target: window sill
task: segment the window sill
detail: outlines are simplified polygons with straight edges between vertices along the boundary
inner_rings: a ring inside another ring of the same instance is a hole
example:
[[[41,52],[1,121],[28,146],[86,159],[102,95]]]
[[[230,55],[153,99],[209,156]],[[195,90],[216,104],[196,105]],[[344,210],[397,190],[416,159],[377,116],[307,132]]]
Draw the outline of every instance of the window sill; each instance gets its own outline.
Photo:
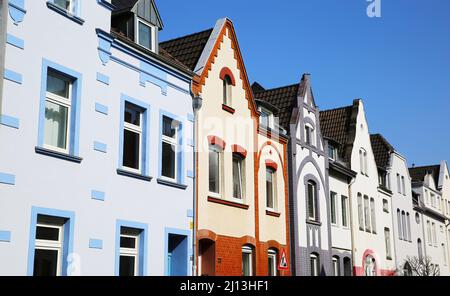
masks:
[[[230,201],[225,200],[213,197],[208,197],[208,201],[214,203],[228,206],[242,209],[247,210],[249,209],[249,205],[247,205]]]
[[[234,114],[235,113],[235,109],[227,105],[223,104],[222,105],[222,109],[227,112],[231,114]]]
[[[278,213],[270,210],[266,210],[266,215],[278,218],[281,216],[281,213]]]
[[[152,179],[152,177],[143,175],[141,174],[131,172],[121,169],[117,169],[117,174],[123,176],[134,178],[145,181],[150,182]]]
[[[322,225],[322,223],[318,221],[307,219],[306,222],[308,224],[315,225],[321,227]]]
[[[75,15],[74,15],[66,10],[61,8],[50,1],[47,1],[47,7],[52,10],[58,13],[63,16],[64,16],[73,21],[81,25],[83,25],[85,21],[85,20]]]
[[[35,147],[35,151],[36,153],[65,160],[76,163],[81,163],[83,159],[77,156],[75,156],[63,153],[48,149],[40,147]]]
[[[185,190],[189,186],[181,184],[171,181],[166,180],[159,178],[158,177],[157,182],[158,184],[167,186],[172,187],[179,189]]]

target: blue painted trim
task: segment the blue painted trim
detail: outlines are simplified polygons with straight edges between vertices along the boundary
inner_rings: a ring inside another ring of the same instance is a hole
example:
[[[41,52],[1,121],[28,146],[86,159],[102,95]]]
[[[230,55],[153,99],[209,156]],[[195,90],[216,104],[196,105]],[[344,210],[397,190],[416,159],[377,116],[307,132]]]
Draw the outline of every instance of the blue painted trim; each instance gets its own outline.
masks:
[[[15,185],[16,180],[15,179],[15,175],[3,173],[0,173],[0,184],[13,185]]]
[[[120,103],[120,115],[119,138],[119,155],[118,166],[119,170],[123,170],[123,150],[124,128],[124,121],[125,103],[128,102],[142,109],[143,114],[142,141],[142,145],[141,174],[144,176],[149,176],[150,166],[149,161],[150,163],[150,113],[151,109],[150,105],[144,102],[138,100],[127,95],[121,94]]]
[[[112,4],[105,0],[97,0],[97,3],[109,10],[112,11],[116,8],[116,6]]]
[[[22,84],[23,80],[23,79],[22,75],[18,73],[8,69],[5,69],[4,72],[4,78],[7,80],[20,84]]]
[[[52,10],[65,17],[71,20],[80,25],[83,25],[85,21],[85,20],[78,16],[73,14],[66,10],[56,5],[51,1],[47,1],[47,7]],[[76,13],[79,14],[79,12]]]
[[[184,143],[184,129],[185,123],[181,117],[173,114],[164,110],[160,109],[159,122],[160,127],[159,128],[159,142],[158,165],[158,178],[161,179],[162,177],[162,144],[163,122],[163,117],[165,116],[169,118],[178,122],[179,123],[179,127],[177,132],[178,136],[177,142],[178,142],[176,159],[177,157],[177,162],[176,183],[181,184],[185,184],[185,158],[184,154],[185,150]]]
[[[116,220],[116,229],[115,262],[115,275],[119,277],[120,247],[120,237],[121,227],[133,228],[140,231],[140,235],[139,240],[140,244],[139,249],[139,276],[147,276],[147,267],[148,235],[148,225],[143,223],[134,222],[121,220]]]
[[[26,11],[24,7],[25,5],[25,1],[23,0],[9,0],[9,13],[15,25],[17,25],[24,20],[24,17],[27,11]]]
[[[42,208],[33,206],[31,210],[30,235],[29,239],[28,258],[28,262],[27,275],[32,277],[34,268],[35,243],[36,231],[36,227],[38,215],[42,215],[61,218],[66,219],[64,226],[64,232],[62,262],[62,275],[67,276],[68,267],[68,263],[69,256],[73,254],[74,236],[75,213],[70,211],[63,211],[54,209]]]
[[[149,182],[152,181],[152,177],[150,176],[140,174],[131,172],[126,170],[121,169],[117,169],[117,174],[123,176],[124,176],[141,180]]]
[[[187,173],[188,178],[193,178],[191,179],[195,178],[195,174],[192,170],[188,170]]]
[[[99,29],[96,29],[97,34],[99,41],[98,51],[100,59],[101,60],[103,65],[106,65],[110,60],[112,55],[111,51],[111,47],[114,40],[111,35]]]
[[[11,232],[9,231],[0,231],[0,242],[11,242]]]
[[[95,111],[101,113],[105,115],[108,115],[108,107],[99,103],[95,103]]]
[[[193,218],[194,217],[194,213],[192,209],[189,209],[187,212],[187,217],[189,218]]]
[[[89,242],[89,248],[94,249],[103,249],[103,241],[98,239],[90,239]]]
[[[92,190],[91,193],[91,197],[93,200],[104,201],[105,201],[105,194],[106,196],[105,192],[94,190]]]
[[[56,151],[44,148],[39,147],[35,147],[35,151],[36,153],[65,160],[76,163],[81,163],[83,159],[82,158],[70,155]]]
[[[195,120],[195,118],[193,114],[192,114],[187,114],[187,117],[188,121],[192,122],[193,124]]]
[[[17,129],[19,129],[20,124],[20,120],[17,118],[6,115],[0,115],[0,124],[6,126]]]
[[[10,34],[7,34],[7,38],[6,41],[7,43],[20,49],[24,49],[24,40],[14,36]]]
[[[110,84],[110,80],[109,77],[103,74],[98,72],[97,75],[97,81],[98,81],[104,84],[108,85]]]
[[[41,82],[41,97],[39,114],[38,133],[38,145],[36,146],[43,148],[44,144],[45,129],[45,105],[47,85],[47,78],[48,70],[51,69],[71,78],[73,82],[72,93],[72,109],[70,127],[69,152],[70,156],[77,157],[79,156],[79,145],[80,123],[81,98],[82,92],[82,74],[53,62],[43,59],[42,65]]]
[[[188,240],[187,244],[188,250],[187,249],[186,268],[186,272],[187,272],[186,276],[190,275],[189,261],[191,256],[192,256],[192,249],[191,236],[192,232],[189,230],[170,228],[166,227],[165,229],[164,246],[164,272],[165,276],[169,276],[169,268],[167,264],[168,260],[168,250],[169,244],[168,242],[169,238],[169,234],[180,235],[186,236]]]
[[[162,179],[157,179],[157,183],[161,185],[163,185],[175,188],[184,190],[187,189],[188,186],[184,184],[180,184],[178,183],[172,182]]]
[[[95,150],[103,153],[107,153],[107,144],[105,144],[100,142],[94,141],[93,148]]]
[[[146,82],[149,82],[159,87],[160,87],[162,95],[166,96],[167,94],[167,90],[168,86],[167,81],[167,73],[164,69],[160,69],[149,63],[142,61],[141,60],[140,69],[141,69],[140,74],[140,85],[145,87],[146,86]],[[150,73],[152,74],[147,74]]]

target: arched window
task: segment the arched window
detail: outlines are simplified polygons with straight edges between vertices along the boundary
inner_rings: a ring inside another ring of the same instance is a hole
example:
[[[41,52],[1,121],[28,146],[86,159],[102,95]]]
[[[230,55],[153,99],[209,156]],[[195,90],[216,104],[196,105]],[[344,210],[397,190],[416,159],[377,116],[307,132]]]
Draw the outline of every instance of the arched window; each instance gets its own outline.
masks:
[[[397,219],[398,227],[399,239],[402,240],[403,240],[402,224],[401,217],[401,213],[400,209],[397,209]]]
[[[406,221],[406,215],[404,211],[403,210],[401,214],[402,218],[402,227],[403,239],[405,240],[409,239],[407,238]]]
[[[269,249],[268,252],[268,276],[277,276],[278,274],[278,268],[277,270],[278,264],[278,253],[276,249]]]
[[[364,230],[364,223],[363,212],[362,195],[361,193],[358,193],[357,199],[358,205],[358,214],[359,228],[360,230]]]
[[[340,276],[340,258],[338,256],[334,256],[333,255],[332,260],[333,276]]]
[[[308,207],[308,218],[311,220],[317,221],[318,219],[317,206],[317,184],[313,181],[311,180],[307,182],[307,187]]]
[[[407,233],[408,235],[407,240],[411,242],[411,229],[410,214],[408,213],[406,214],[407,218]]]
[[[352,276],[352,268],[351,259],[349,257],[345,257],[343,260],[344,268],[344,276]]]
[[[227,106],[231,106],[232,90],[232,80],[230,76],[229,75],[225,75],[223,81],[223,104]]]
[[[307,145],[314,146],[314,128],[313,126],[309,124],[305,124],[305,142]]]
[[[419,260],[422,260],[423,256],[422,244],[422,240],[419,238],[417,241],[418,252]]]
[[[403,268],[403,276],[412,276],[412,270],[411,265],[407,262],[406,262]]]
[[[365,275],[368,276],[376,276],[376,263],[375,258],[371,255],[367,255],[365,259]]]
[[[316,253],[311,253],[310,258],[310,266],[311,276],[319,276],[320,274],[320,256]]]
[[[245,276],[253,276],[254,274],[253,252],[253,247],[248,245],[246,245],[242,247],[242,275]]]
[[[276,181],[276,171],[271,167],[266,167],[266,208],[272,211],[276,211],[278,207],[276,206],[277,202]]]

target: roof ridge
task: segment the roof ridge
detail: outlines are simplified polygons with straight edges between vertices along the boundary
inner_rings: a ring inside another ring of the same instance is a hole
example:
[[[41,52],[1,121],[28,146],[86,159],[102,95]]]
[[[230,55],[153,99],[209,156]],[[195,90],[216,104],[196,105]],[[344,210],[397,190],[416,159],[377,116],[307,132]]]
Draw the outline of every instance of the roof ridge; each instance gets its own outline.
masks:
[[[295,87],[293,86],[298,86],[301,84],[297,83],[295,83],[293,84],[284,86],[268,89],[263,90],[257,93],[259,93],[268,92],[282,89],[286,88]]]
[[[163,41],[158,44],[162,44],[171,42],[180,40],[186,38],[205,33],[209,31],[213,32],[213,28],[210,28],[205,30],[197,32],[182,36],[171,39],[164,41]]]
[[[353,108],[353,105],[348,105],[348,106],[333,108],[334,109],[329,109],[320,111],[320,113],[323,113],[333,111],[345,109],[349,108]]]
[[[433,167],[436,168],[436,167],[440,167],[440,165],[426,165],[422,166],[418,166],[408,168],[410,169],[421,169]]]

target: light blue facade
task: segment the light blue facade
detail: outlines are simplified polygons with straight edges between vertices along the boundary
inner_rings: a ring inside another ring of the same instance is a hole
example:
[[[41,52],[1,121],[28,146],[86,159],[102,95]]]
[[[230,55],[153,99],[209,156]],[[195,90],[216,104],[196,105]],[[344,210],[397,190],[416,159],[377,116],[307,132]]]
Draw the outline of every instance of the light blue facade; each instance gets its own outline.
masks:
[[[157,276],[173,273],[190,275],[192,270],[193,174],[193,122],[188,118],[193,114],[190,85],[193,74],[185,69],[179,69],[156,54],[151,54],[117,38],[111,33],[111,19],[112,7],[109,1],[77,0],[73,14],[61,10],[50,1],[40,0],[10,0],[6,8],[8,12],[4,47],[6,51],[0,108],[0,275],[33,275],[37,216],[42,215],[64,219],[62,275],[118,275],[120,247],[120,227],[136,228],[140,231],[139,258],[139,275]],[[70,78],[72,83],[68,146],[68,152],[53,151],[44,146],[45,110],[48,69]],[[122,168],[124,109],[125,101],[144,109],[142,136],[142,173],[129,173]],[[179,122],[177,162],[177,182],[161,180],[161,138],[163,114]]]

